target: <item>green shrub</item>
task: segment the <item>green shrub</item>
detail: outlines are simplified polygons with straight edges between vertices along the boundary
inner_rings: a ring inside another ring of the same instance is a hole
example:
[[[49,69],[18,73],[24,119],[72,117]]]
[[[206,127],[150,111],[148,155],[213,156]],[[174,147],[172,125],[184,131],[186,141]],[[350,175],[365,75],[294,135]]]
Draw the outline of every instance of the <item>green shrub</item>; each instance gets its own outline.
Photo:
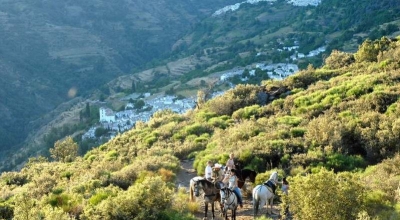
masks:
[[[89,199],[89,203],[92,205],[96,205],[100,203],[102,201],[108,198],[111,194],[109,192],[101,191],[99,192],[98,192]]]
[[[194,134],[198,136],[202,135],[204,133],[209,133],[210,130],[205,126],[201,124],[197,123],[195,123],[195,124],[187,126],[185,129],[185,131],[187,135]]]
[[[298,137],[303,137],[306,132],[306,129],[305,128],[295,127],[296,128],[292,128],[291,127],[290,132],[291,137],[295,138]]]
[[[303,119],[301,117],[291,116],[285,116],[277,118],[277,120],[279,123],[293,126],[297,126],[301,123]]]
[[[28,182],[28,180],[27,175],[20,172],[5,172],[1,175],[0,179],[4,181],[6,185],[13,185],[22,186]]]
[[[11,205],[4,203],[0,203],[0,219],[13,219],[14,214],[14,210]]]
[[[146,219],[153,220],[162,219],[166,219],[165,211],[172,207],[173,190],[169,189],[166,183],[162,181],[161,177],[151,176],[147,175],[141,182],[137,182],[126,191],[121,191],[114,197],[110,197],[104,200],[90,212],[85,212],[83,217],[87,219],[139,219],[137,220]]]
[[[261,110],[259,105],[254,105],[250,106],[247,106],[243,108],[239,109],[232,114],[232,118],[237,120],[248,119],[253,118],[251,117],[256,117],[260,114]]]
[[[115,160],[118,156],[119,155],[117,151],[116,150],[112,150],[108,152],[106,156],[107,160]]]
[[[303,176],[298,175],[291,179],[289,197],[290,209],[296,219],[318,220],[323,219],[335,219],[339,220],[356,219],[358,213],[362,210],[363,204],[364,187],[363,186],[356,174],[344,173],[334,174],[333,171],[328,171],[322,168],[320,172]]]
[[[366,165],[364,158],[358,155],[355,156],[351,155],[345,155],[337,153],[327,156],[327,160],[326,164],[328,169],[333,169],[337,172],[342,171],[351,171],[356,169],[357,168],[364,168]]]
[[[333,50],[330,55],[330,56],[325,59],[325,67],[329,68],[330,69],[336,69],[340,68],[345,67],[355,62],[355,59],[353,54],[342,52],[337,50]]]
[[[71,176],[72,178],[73,173],[70,171],[66,171],[62,173],[61,172],[61,177],[65,178],[69,180],[70,180]]]

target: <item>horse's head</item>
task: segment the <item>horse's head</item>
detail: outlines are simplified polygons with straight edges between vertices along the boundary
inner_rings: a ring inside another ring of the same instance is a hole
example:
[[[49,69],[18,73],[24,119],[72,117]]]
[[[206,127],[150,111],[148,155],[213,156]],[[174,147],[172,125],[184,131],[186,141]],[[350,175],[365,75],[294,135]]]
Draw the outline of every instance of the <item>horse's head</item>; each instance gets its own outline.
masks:
[[[199,184],[199,180],[197,180],[193,182],[193,190],[196,197],[198,197],[200,194],[200,189],[201,185]]]
[[[228,197],[229,189],[230,188],[224,187],[220,189],[221,201],[221,203],[225,203]]]
[[[249,178],[252,183],[255,183],[256,175],[257,177],[257,172],[252,170],[250,172]]]
[[[279,172],[275,171],[271,173],[273,174],[270,175],[269,181],[270,180],[274,181],[275,184],[278,180],[278,173]]]

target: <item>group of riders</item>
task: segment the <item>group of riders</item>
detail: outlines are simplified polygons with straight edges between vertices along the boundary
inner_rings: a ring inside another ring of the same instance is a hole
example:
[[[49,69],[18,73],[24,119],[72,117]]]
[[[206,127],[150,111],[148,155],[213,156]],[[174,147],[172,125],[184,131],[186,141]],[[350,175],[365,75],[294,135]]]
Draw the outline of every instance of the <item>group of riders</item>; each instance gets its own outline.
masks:
[[[226,163],[225,168],[220,164],[215,164],[214,165],[212,161],[208,161],[205,170],[205,179],[211,182],[221,184],[219,187],[221,188],[226,187],[233,191],[236,195],[238,199],[238,203],[241,208],[243,208],[243,201],[240,189],[238,186],[238,182],[239,180],[237,175],[237,171],[235,166],[234,155],[235,154],[231,153]],[[275,194],[276,187],[278,183],[282,185],[282,189],[283,193],[287,194],[289,186],[286,178],[283,178],[282,182],[278,182],[277,179],[271,178],[263,184],[271,188],[274,194]],[[220,169],[224,169],[223,177],[219,176]]]
[[[219,181],[223,185],[220,185],[221,189],[223,187],[227,187],[235,193],[238,199],[238,201],[239,205],[242,209],[243,205],[241,192],[238,186],[238,178],[236,175],[234,159],[234,155],[235,154],[231,153],[227,162],[226,163],[224,175],[221,179],[220,175],[219,177],[220,169],[222,169],[222,165],[218,164],[213,165],[212,161],[208,161],[205,170],[205,179],[212,182]]]

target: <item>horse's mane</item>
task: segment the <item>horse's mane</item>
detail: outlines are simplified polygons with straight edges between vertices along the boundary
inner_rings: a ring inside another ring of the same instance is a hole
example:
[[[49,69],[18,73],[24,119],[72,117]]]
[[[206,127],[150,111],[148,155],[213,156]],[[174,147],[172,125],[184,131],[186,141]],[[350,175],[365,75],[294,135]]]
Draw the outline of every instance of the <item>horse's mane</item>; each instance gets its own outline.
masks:
[[[196,181],[199,182],[203,185],[205,185],[205,184],[209,187],[214,186],[213,183],[205,179],[201,179]]]
[[[249,172],[255,174],[257,174],[257,172],[251,169],[245,168],[241,170],[243,171],[241,172]]]

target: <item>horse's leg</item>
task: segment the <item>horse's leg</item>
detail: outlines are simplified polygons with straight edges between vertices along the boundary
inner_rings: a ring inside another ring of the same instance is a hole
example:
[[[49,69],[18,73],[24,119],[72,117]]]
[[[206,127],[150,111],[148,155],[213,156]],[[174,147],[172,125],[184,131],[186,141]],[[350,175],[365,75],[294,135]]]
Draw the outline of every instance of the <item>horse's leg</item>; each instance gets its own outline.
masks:
[[[273,198],[273,197],[269,199],[268,198],[268,202],[269,204],[267,204],[267,208],[268,206],[269,205],[270,207],[269,212],[268,212],[271,216],[272,212]]]
[[[223,216],[224,214],[224,209],[223,205],[220,200],[218,202],[220,206],[220,215]]]
[[[254,211],[253,213],[254,217],[253,215],[254,218],[257,216],[259,207],[259,199],[254,199],[253,197],[253,207]]]
[[[215,217],[214,212],[214,202],[211,203],[212,213],[212,219],[214,220]]]
[[[208,203],[206,202],[204,202],[205,208],[205,214],[204,219],[207,219],[208,205]]]

